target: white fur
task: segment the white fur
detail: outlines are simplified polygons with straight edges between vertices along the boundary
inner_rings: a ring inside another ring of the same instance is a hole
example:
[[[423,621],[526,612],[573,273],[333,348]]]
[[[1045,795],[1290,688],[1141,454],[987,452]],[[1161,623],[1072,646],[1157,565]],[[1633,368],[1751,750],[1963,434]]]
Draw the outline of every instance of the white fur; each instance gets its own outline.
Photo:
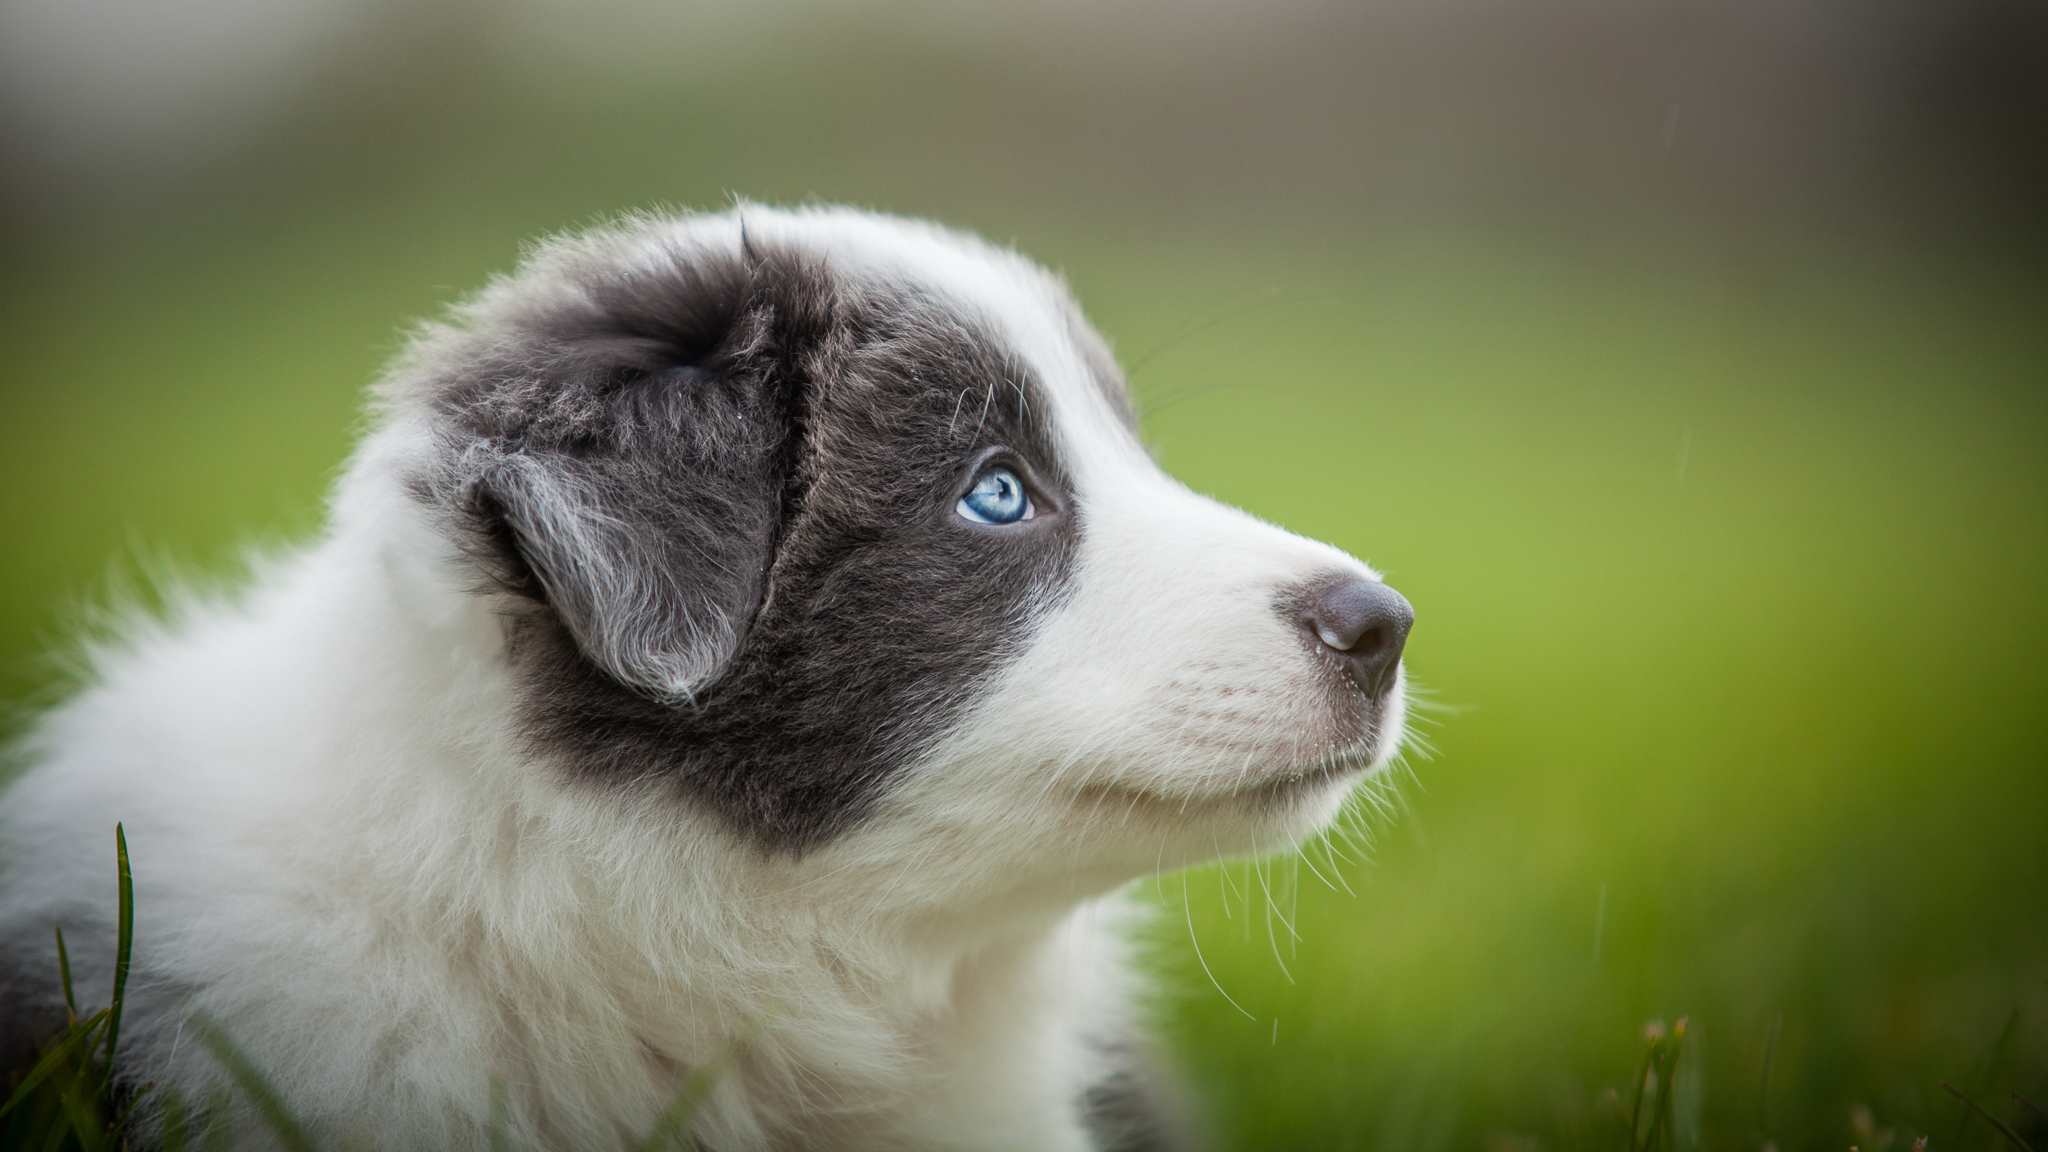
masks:
[[[509,1084],[509,1133],[520,1147],[615,1149],[651,1127],[693,1066],[738,1049],[692,1129],[708,1148],[976,1149],[1048,1152],[1086,1147],[1075,1098],[1099,1070],[1085,1041],[1129,1013],[1120,888],[1134,877],[1217,854],[1288,845],[1330,818],[1355,774],[1290,791],[1280,786],[1331,753],[1314,655],[1271,607],[1276,591],[1328,573],[1370,575],[1356,560],[1193,494],[1158,470],[1089,379],[1060,285],[1018,257],[929,226],[836,210],[776,211],[750,206],[731,214],[635,224],[605,239],[568,242],[653,260],[680,246],[736,247],[740,215],[750,235],[811,247],[833,265],[932,286],[987,319],[1044,383],[1082,503],[1085,533],[1071,592],[948,738],[854,830],[796,858],[756,852],[707,815],[563,785],[518,745],[501,621],[396,479],[429,446],[406,396],[396,396],[339,483],[325,535],[269,569],[237,600],[195,608],[99,660],[98,682],[47,718],[30,749],[38,764],[7,801],[5,925],[58,915],[107,917],[112,824],[125,821],[137,881],[138,998],[204,1012],[235,1038],[328,1147],[484,1148],[493,1075]],[[125,1043],[137,1074],[202,1099],[219,1070],[167,1012],[142,1018]],[[1400,728],[1398,690],[1378,756],[1392,755]]]

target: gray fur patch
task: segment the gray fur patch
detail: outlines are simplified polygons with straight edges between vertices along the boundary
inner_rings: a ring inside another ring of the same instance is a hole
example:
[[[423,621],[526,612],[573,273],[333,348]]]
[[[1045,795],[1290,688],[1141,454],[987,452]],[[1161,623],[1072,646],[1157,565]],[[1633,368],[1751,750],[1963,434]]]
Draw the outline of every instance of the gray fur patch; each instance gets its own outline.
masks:
[[[414,486],[512,607],[507,620],[531,745],[586,779],[673,788],[772,847],[802,849],[843,829],[868,812],[890,778],[942,733],[984,682],[1018,652],[1036,612],[1059,595],[1078,544],[1078,521],[1036,382],[992,337],[933,293],[855,279],[799,252],[746,246],[737,257],[678,253],[672,267],[576,265],[570,285],[529,275],[471,311],[467,338],[438,337],[443,350],[407,388],[429,398],[441,455]],[[968,523],[953,512],[960,494],[992,460],[1024,474],[1043,515],[1001,529]]]

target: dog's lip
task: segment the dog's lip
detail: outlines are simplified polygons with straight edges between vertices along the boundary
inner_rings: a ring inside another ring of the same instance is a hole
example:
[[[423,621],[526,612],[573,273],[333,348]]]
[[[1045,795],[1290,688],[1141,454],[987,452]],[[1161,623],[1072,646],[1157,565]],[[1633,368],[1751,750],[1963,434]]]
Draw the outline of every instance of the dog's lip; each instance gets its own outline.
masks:
[[[1192,807],[1248,805],[1256,809],[1290,801],[1301,794],[1341,782],[1352,782],[1370,772],[1378,758],[1376,742],[1369,739],[1336,749],[1310,761],[1296,762],[1279,771],[1270,772],[1223,789],[1179,791],[1111,783],[1082,786],[1076,796],[1084,797],[1116,796],[1176,808],[1184,813]]]
[[[1232,795],[1266,799],[1350,777],[1361,776],[1370,771],[1377,757],[1376,741],[1367,740],[1335,751],[1308,763],[1295,765],[1285,772],[1232,791]]]

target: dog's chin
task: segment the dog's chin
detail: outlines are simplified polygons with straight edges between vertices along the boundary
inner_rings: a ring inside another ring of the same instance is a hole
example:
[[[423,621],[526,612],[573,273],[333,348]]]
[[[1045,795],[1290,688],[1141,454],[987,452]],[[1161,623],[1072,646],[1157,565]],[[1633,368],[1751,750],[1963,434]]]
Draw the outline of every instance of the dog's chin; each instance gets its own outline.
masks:
[[[1326,755],[1308,763],[1294,765],[1229,792],[1223,802],[1240,810],[1249,822],[1271,828],[1292,828],[1297,835],[1311,834],[1334,817],[1346,794],[1381,765],[1383,759],[1378,749],[1367,743]]]
[[[1231,786],[1179,789],[1101,783],[1081,790],[1076,799],[1084,810],[1128,830],[1138,821],[1173,840],[1175,833],[1187,833],[1191,842],[1224,854],[1278,850],[1317,832],[1336,816],[1350,790],[1384,763],[1386,752],[1368,740],[1329,752],[1312,760],[1287,763],[1251,773]]]
[[[1289,807],[1333,791],[1345,791],[1371,773],[1377,765],[1378,757],[1371,748],[1362,748],[1328,756],[1307,764],[1291,766],[1264,779],[1230,791],[1227,796],[1239,804],[1256,812]]]

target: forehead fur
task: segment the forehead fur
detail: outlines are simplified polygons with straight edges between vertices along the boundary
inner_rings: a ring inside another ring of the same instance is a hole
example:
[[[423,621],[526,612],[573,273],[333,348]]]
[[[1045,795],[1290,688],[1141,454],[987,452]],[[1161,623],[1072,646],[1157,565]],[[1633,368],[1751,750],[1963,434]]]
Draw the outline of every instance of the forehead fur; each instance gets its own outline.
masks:
[[[751,251],[799,261],[823,273],[816,287],[826,295],[872,293],[943,301],[942,309],[993,339],[1043,377],[1078,380],[1090,393],[1088,417],[1107,414],[1113,423],[1134,434],[1137,417],[1113,356],[1056,276],[1015,252],[930,222],[829,207],[782,209],[744,203],[725,213],[672,216],[645,214],[625,217],[615,226],[543,241],[531,250],[515,275],[496,277],[488,288],[451,309],[451,323],[423,326],[376,392],[385,411],[412,412],[433,402],[434,361],[470,358],[505,330],[594,305],[605,287],[633,281],[660,283],[684,269],[739,277]],[[724,308],[732,296],[694,297],[691,283],[673,297],[677,314],[717,322],[719,315],[704,315],[702,299]]]
[[[946,229],[929,222],[873,215],[844,208],[818,208],[786,213],[742,207],[734,213],[750,235],[757,231],[822,255],[833,265],[869,281],[937,294],[977,326],[992,334],[1059,393],[1072,384],[1083,396],[1055,398],[1073,410],[1062,433],[1083,432],[1086,426],[1105,420],[1132,447],[1137,417],[1110,350],[1085,319],[1061,279],[1013,251],[994,246],[979,237]]]

